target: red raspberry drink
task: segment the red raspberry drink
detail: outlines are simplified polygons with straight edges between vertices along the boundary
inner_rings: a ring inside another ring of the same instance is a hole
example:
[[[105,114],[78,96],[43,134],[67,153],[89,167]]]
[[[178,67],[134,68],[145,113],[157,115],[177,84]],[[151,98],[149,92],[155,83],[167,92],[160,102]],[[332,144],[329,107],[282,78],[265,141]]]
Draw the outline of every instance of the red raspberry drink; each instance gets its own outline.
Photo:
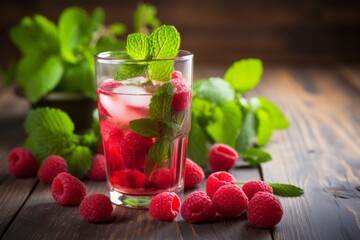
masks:
[[[123,80],[114,80],[111,73],[107,76],[99,76],[104,63],[97,63],[98,85],[97,89],[98,99],[98,106],[103,148],[107,166],[107,178],[110,189],[110,198],[113,203],[136,208],[147,208],[153,196],[164,191],[174,192],[181,194],[184,187],[184,173],[187,151],[188,135],[190,128],[191,105],[192,89],[191,68],[192,64],[180,64],[182,72],[174,69],[168,81],[149,80],[146,74]],[[192,60],[192,56],[186,60]]]

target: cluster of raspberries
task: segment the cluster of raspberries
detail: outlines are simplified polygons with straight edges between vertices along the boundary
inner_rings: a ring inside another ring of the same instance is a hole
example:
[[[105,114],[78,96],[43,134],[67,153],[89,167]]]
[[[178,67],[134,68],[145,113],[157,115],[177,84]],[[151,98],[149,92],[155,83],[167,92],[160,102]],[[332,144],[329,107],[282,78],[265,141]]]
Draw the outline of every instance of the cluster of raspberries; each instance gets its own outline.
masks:
[[[230,173],[223,171],[219,171],[210,175],[206,183],[206,192],[202,191],[197,191],[191,192],[181,204],[179,196],[174,193],[167,192],[161,193],[155,196],[150,203],[149,212],[153,219],[165,221],[169,221],[173,220],[181,213],[182,218],[188,222],[195,223],[210,221],[214,219],[217,214],[225,218],[234,218],[246,211],[248,220],[252,224],[257,227],[266,228],[272,227],[279,223],[283,214],[283,208],[278,198],[274,195],[271,187],[265,182],[258,180],[247,181],[241,188],[237,185],[236,180]]]
[[[107,220],[111,215],[113,211],[113,207],[109,197],[103,194],[94,194],[87,196],[85,184],[77,178],[68,173],[68,166],[66,162],[61,156],[55,155],[48,156],[44,161],[39,168],[37,162],[31,153],[26,149],[21,147],[13,148],[8,155],[8,168],[10,173],[16,177],[25,177],[32,176],[36,174],[41,182],[45,184],[51,184],[51,193],[56,202],[63,206],[73,206],[80,205],[79,208],[80,215],[89,222],[101,222]],[[105,158],[103,155],[97,154],[94,158],[90,169],[87,174],[87,178],[91,180],[100,181],[106,180],[106,167]]]

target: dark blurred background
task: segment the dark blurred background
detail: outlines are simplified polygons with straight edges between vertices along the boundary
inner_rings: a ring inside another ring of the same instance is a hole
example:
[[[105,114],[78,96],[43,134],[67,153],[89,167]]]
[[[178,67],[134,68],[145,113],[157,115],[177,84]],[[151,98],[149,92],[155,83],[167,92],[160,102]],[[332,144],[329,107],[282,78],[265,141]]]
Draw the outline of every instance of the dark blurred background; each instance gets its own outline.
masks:
[[[157,6],[158,16],[162,23],[176,25],[182,36],[182,48],[195,52],[196,65],[218,65],[229,66],[233,61],[247,57],[258,57],[268,64],[317,64],[360,63],[360,0],[305,0],[301,1],[283,0],[253,0],[249,1],[229,0],[147,0],[146,2]],[[136,8],[138,1],[115,1],[105,0],[101,1],[39,0],[1,0],[0,5],[0,44],[1,48],[0,61],[1,67],[12,59],[16,59],[19,55],[18,51],[11,43],[8,37],[8,31],[9,27],[20,22],[23,17],[37,13],[44,15],[55,22],[63,10],[69,6],[79,6],[91,12],[95,7],[100,6],[105,10],[107,23],[122,22],[129,27],[129,32],[133,31],[133,13]]]

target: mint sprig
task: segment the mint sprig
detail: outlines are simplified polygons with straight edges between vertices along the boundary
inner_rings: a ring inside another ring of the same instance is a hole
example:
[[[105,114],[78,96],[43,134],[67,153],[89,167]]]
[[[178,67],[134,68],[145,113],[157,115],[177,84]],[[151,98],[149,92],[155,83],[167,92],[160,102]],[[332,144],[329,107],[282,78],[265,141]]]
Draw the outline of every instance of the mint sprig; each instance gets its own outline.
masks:
[[[273,194],[278,196],[285,197],[296,197],[301,196],[304,194],[304,190],[299,187],[296,186],[291,184],[275,183],[273,183],[265,182],[271,186],[273,190]],[[241,181],[240,181],[236,184],[242,185],[246,183],[247,182]]]
[[[67,162],[70,173],[80,178],[85,176],[91,165],[92,161],[92,152],[96,147],[98,140],[97,136],[92,133],[87,133],[83,135],[74,134],[74,124],[70,118],[66,113],[59,109],[44,107],[46,108],[38,108],[30,112],[25,120],[24,125],[26,132],[28,135],[24,145],[34,155],[40,165],[47,156],[55,154],[62,156]]]
[[[145,60],[140,62],[129,62],[122,65],[113,78],[116,80],[123,80],[137,76],[146,73],[149,80],[166,81],[170,80],[173,69],[173,61],[169,60],[161,60],[164,59],[170,59],[176,57],[179,51],[181,39],[179,33],[174,26],[162,25],[154,30],[149,36],[143,33],[137,33],[129,34],[127,38],[126,47],[127,54],[133,59],[138,60]],[[159,61],[145,61],[148,60],[158,60]]]

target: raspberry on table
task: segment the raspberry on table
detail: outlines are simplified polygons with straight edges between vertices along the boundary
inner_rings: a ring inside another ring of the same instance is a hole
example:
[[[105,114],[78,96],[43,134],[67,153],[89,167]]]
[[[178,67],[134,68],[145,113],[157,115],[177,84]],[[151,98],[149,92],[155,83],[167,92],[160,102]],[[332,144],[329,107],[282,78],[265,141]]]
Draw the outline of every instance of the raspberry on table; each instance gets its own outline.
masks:
[[[152,218],[156,220],[167,221],[171,221],[175,219],[178,215],[180,210],[180,206],[181,204],[179,196],[175,193],[171,192],[163,192],[152,198],[152,199],[149,206],[149,212]]]
[[[234,166],[236,162],[239,157],[237,152],[236,151],[236,150],[229,146],[228,145],[219,143],[220,144],[214,144],[211,148],[209,152],[209,156],[208,158],[209,164],[213,172],[220,171],[226,171],[230,170]]]
[[[190,223],[197,223],[211,220],[215,217],[216,213],[216,211],[212,201],[208,195],[205,192],[201,191],[194,191],[187,196],[183,203],[181,207],[181,215],[183,219]]]
[[[257,227],[265,228],[269,228],[274,226],[279,223],[282,217],[283,213],[283,209],[279,198],[272,194],[268,192],[257,192],[249,202],[247,210],[247,216],[249,222]]]
[[[113,211],[113,207],[109,197],[103,194],[93,194],[84,198],[80,204],[79,209],[80,215],[87,221],[93,223],[99,222],[103,222],[110,218],[111,215]]]
[[[233,217],[237,216],[243,212],[246,208],[248,204],[248,199],[246,195],[242,190],[241,188],[236,185],[230,184],[232,185],[224,185],[222,186],[217,190],[212,198],[213,203],[217,212],[218,213],[223,216],[228,217]]]
[[[203,169],[197,164],[190,159],[188,158],[187,157],[185,165],[185,169],[184,184],[185,188],[192,188],[199,184],[204,180],[205,176]]]
[[[106,160],[104,156],[105,155],[97,154],[96,154],[93,160],[92,165],[88,173],[87,174],[88,179],[98,181],[102,181],[106,180]]]
[[[35,158],[30,151],[22,147],[15,147],[9,152],[8,157],[8,169],[10,173],[11,174],[16,177],[28,177],[33,176],[37,173],[38,165]]]
[[[245,193],[247,196],[249,200],[258,192],[262,191],[266,192],[273,193],[273,190],[271,186],[265,182],[260,180],[253,180],[246,182],[242,187],[242,189]]]
[[[182,112],[186,110],[189,106],[191,102],[192,94],[191,88],[188,87],[182,78],[173,78],[171,81],[175,88],[175,93],[173,97],[172,106],[173,110],[176,112]]]
[[[86,188],[83,182],[82,182],[77,178],[68,173],[62,172],[57,175],[54,179],[51,186],[52,194],[53,197],[59,204],[64,206],[79,205],[86,195]]]
[[[124,164],[124,167],[128,169],[144,169],[147,156],[149,150],[153,143],[153,139],[151,138],[144,137],[138,134],[133,132],[128,132],[125,136],[120,144],[120,154]]]
[[[227,172],[223,171],[219,171],[219,172],[212,173],[208,178],[206,184],[206,191],[209,197],[212,198],[215,193],[221,186],[226,185],[232,184],[236,184],[236,180],[234,177],[234,176]]]
[[[64,158],[58,155],[49,155],[44,161],[40,167],[37,173],[38,177],[40,181],[46,184],[51,184],[56,176],[60,173],[63,172],[68,172],[68,166]]]

